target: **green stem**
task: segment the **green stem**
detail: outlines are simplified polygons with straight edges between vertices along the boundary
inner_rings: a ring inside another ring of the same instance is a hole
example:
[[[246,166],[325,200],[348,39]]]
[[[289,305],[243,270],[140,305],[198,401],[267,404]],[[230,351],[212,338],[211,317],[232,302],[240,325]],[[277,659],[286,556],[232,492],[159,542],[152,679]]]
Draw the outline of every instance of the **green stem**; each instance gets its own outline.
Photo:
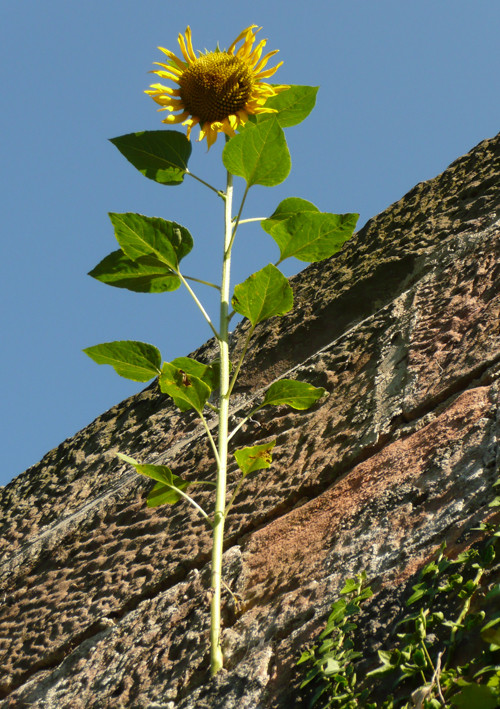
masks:
[[[209,427],[205,418],[202,412],[200,412],[200,417],[213,451],[216,459],[217,467],[220,463],[219,458],[219,453],[213,437]]]
[[[243,349],[231,380],[229,390],[230,395],[235,384],[242,364],[245,356],[252,336],[255,328],[255,325],[251,326],[248,332]]]
[[[222,580],[222,583],[232,598],[236,609],[238,609],[240,605],[239,599],[238,599],[237,595],[233,593],[230,587]]]
[[[184,276],[177,269],[176,273],[179,277],[186,288],[192,297],[209,326],[217,339],[219,338],[219,334],[215,328],[208,314],[201,303],[192,289]]]
[[[186,493],[180,489],[174,486],[171,486],[174,490],[194,506],[202,515],[205,519],[209,526],[213,529],[213,524],[208,515],[198,503]]]
[[[221,598],[222,562],[225,514],[228,441],[229,391],[229,341],[228,337],[231,247],[236,227],[232,227],[232,217],[233,177],[228,171],[225,198],[225,225],[224,248],[221,288],[219,335],[220,361],[220,391],[218,445],[218,466],[215,511],[213,525],[213,538],[211,588],[212,592],[211,605],[211,628],[210,632],[211,650],[211,675],[214,676],[223,666],[223,658],[221,646]]]
[[[249,223],[259,221],[263,221],[267,219],[267,217],[262,217],[264,218],[252,218],[240,219],[238,223],[241,224]]]
[[[265,404],[261,404],[248,413],[235,427],[228,436],[229,441],[245,423],[250,420],[252,416],[263,408],[264,408]]]
[[[237,432],[251,417],[255,412],[255,410],[253,410],[240,421],[231,432],[228,437],[228,440],[232,440],[231,439]]]
[[[247,184],[244,192],[238,213],[234,221],[234,225],[231,230],[232,232],[226,251],[227,250],[230,254],[234,240],[240,221],[240,219],[246,199],[249,189],[249,185]],[[227,228],[228,230],[232,224],[232,219]]]
[[[244,482],[244,478],[242,477],[238,483],[236,487],[226,508],[226,517],[229,512]]]
[[[420,646],[429,664],[430,668],[432,670],[434,677],[436,672],[436,671],[433,663],[425,643],[422,639],[420,642]],[[425,674],[424,679],[426,682],[425,678]]]
[[[198,181],[213,191],[219,196],[223,199],[224,199],[224,193],[214,187],[207,182],[200,178],[196,175],[191,172],[187,169],[185,170],[186,174]]]
[[[185,280],[190,280],[213,288],[219,291],[220,291],[220,286],[217,285],[207,281],[193,277],[188,276],[184,276]]]
[[[452,629],[450,636],[450,641],[446,661],[444,665],[445,670],[448,668],[454,653],[456,641],[456,635],[470,609],[472,597],[477,589],[481,578],[485,571],[483,568],[479,568],[476,573],[474,580],[475,589],[472,594],[467,597],[464,603],[464,605]]]

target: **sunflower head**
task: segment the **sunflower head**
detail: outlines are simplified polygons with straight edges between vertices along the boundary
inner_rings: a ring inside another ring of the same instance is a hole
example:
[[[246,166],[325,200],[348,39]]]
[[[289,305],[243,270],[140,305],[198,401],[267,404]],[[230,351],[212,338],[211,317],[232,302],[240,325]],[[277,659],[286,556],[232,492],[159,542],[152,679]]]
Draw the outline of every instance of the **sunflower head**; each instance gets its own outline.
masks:
[[[249,115],[274,112],[274,109],[264,107],[267,99],[290,87],[287,86],[272,86],[264,81],[276,72],[283,62],[265,70],[268,60],[279,51],[275,50],[261,56],[267,40],[262,40],[254,47],[257,31],[257,25],[251,25],[240,34],[227,50],[202,53],[197,57],[193,49],[190,26],[186,28],[185,37],[180,33],[178,39],[183,58],[178,57],[168,49],[159,48],[168,58],[167,64],[157,63],[161,68],[152,72],[177,84],[176,89],[159,84],[153,84],[146,92],[164,110],[171,112],[162,122],[169,124],[181,123],[187,126],[187,137],[190,138],[191,129],[196,125],[200,126],[199,140],[206,138],[209,149],[220,132],[233,137],[236,129],[248,120]]]

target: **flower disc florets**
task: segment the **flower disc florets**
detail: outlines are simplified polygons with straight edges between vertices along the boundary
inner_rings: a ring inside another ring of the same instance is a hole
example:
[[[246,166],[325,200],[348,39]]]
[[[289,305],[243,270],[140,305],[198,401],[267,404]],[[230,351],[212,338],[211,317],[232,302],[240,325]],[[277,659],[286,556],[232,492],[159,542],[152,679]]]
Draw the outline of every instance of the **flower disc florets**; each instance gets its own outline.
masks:
[[[201,56],[197,61],[190,65],[179,79],[180,97],[187,111],[192,115],[198,116],[201,124],[208,122],[221,122],[228,116],[244,109],[250,97],[253,85],[253,78],[249,67],[238,57],[232,56],[224,52],[217,52]]]
[[[158,64],[162,69],[153,71],[160,77],[169,79],[177,83],[179,88],[175,89],[154,83],[147,92],[162,108],[171,112],[180,111],[178,115],[169,115],[163,123],[182,123],[187,126],[188,139],[193,126],[200,124],[200,140],[206,137],[209,148],[216,140],[219,131],[233,137],[236,129],[247,121],[249,115],[275,111],[264,105],[269,98],[288,88],[288,86],[272,86],[261,80],[271,77],[282,63],[273,68],[263,70],[268,61],[278,50],[273,51],[261,56],[267,40],[263,40],[254,48],[256,25],[244,30],[227,50],[195,55],[192,45],[190,27],[186,29],[185,37],[179,34],[179,43],[184,59],[180,59],[173,52],[160,47],[170,60],[167,64]],[[236,45],[243,40],[243,44],[236,51]]]

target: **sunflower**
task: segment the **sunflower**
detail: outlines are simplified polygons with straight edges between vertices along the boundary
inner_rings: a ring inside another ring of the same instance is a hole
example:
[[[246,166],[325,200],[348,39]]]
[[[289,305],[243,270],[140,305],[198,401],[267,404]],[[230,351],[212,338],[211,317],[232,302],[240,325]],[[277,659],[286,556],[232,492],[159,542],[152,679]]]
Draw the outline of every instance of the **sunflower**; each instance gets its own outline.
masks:
[[[186,126],[189,140],[192,127],[199,124],[200,128],[199,140],[207,139],[208,149],[214,144],[220,131],[232,137],[237,128],[245,124],[249,115],[277,112],[273,109],[265,107],[265,101],[290,87],[271,85],[262,81],[272,76],[282,64],[263,70],[267,63],[279,50],[275,50],[261,56],[267,40],[262,40],[254,47],[257,32],[262,29],[253,24],[240,34],[227,50],[201,53],[197,57],[193,49],[190,26],[186,28],[185,37],[179,33],[178,41],[184,59],[178,57],[168,49],[158,47],[170,60],[165,64],[155,62],[161,69],[152,71],[162,79],[168,79],[178,84],[178,88],[174,89],[160,84],[152,84],[146,92],[164,110],[172,112],[181,111],[176,115],[168,115],[162,122],[168,124],[181,123]],[[235,45],[243,41],[237,51]]]

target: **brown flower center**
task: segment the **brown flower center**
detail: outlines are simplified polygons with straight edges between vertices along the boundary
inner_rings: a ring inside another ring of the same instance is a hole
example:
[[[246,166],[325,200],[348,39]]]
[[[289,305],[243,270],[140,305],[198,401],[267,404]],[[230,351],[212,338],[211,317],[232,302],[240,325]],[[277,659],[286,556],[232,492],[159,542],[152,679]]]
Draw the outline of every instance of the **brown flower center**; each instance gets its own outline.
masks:
[[[206,122],[220,121],[244,108],[250,96],[253,85],[253,75],[249,66],[238,57],[222,52],[213,52],[201,56],[185,70],[178,81],[180,88],[180,96],[186,109],[192,116],[197,117],[202,125]]]

